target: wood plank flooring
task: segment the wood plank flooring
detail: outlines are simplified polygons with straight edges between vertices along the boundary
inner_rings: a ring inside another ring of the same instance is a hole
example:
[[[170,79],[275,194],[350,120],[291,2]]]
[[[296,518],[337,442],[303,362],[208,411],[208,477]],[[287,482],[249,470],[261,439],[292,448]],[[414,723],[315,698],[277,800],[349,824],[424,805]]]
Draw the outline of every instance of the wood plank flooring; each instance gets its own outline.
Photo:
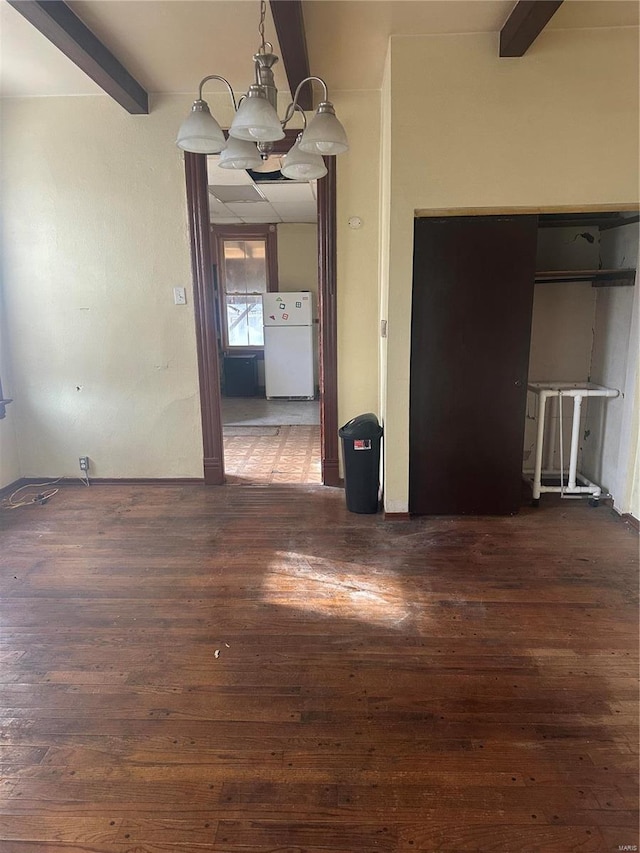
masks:
[[[596,510],[574,502],[525,510],[514,518],[441,518],[391,522],[346,512],[343,492],[319,487],[157,486],[64,486],[48,505],[1,512],[0,635],[0,848],[3,853],[377,853],[559,853],[634,850],[638,844],[637,809],[638,536],[604,507]]]

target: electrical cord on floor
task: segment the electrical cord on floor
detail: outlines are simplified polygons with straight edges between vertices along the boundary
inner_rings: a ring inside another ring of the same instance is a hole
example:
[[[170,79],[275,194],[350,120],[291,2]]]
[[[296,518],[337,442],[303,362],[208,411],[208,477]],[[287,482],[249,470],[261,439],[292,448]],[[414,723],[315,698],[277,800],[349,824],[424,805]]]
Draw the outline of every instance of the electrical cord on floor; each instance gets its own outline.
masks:
[[[10,510],[33,505],[44,505],[54,496],[58,493],[59,489],[48,489],[47,487],[53,486],[59,482],[62,478],[56,480],[44,483],[28,484],[21,486],[0,502],[0,508]],[[18,500],[15,499],[20,493],[29,489],[33,490],[44,489],[46,491],[38,491],[34,494],[27,494]]]

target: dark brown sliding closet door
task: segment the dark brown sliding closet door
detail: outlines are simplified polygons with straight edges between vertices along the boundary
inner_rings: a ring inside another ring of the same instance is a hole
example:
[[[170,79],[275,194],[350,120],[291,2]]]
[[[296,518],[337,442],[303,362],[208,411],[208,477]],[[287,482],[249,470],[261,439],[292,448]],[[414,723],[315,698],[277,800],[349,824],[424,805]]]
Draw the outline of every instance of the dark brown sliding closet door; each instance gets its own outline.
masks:
[[[537,234],[537,216],[424,219],[415,220],[414,249],[410,408],[410,512],[417,514],[506,514],[518,512],[521,496],[521,470]]]

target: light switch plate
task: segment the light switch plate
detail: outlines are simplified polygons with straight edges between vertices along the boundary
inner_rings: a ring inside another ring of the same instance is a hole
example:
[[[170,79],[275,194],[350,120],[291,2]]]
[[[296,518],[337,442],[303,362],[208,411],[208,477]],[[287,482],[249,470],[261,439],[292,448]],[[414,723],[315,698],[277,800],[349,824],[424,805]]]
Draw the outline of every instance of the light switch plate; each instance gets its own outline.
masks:
[[[183,287],[173,287],[174,303],[176,305],[186,305],[186,289]]]

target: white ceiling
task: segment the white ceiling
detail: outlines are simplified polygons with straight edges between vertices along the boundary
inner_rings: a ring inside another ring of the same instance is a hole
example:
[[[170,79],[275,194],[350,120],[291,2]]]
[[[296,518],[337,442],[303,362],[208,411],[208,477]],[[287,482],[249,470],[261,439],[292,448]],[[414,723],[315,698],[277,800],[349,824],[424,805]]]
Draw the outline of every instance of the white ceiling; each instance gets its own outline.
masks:
[[[192,96],[200,79],[211,72],[226,76],[238,92],[245,91],[252,79],[251,58],[258,45],[259,0],[70,0],[70,6],[148,92],[187,93]],[[514,0],[306,0],[303,5],[311,72],[326,78],[330,86],[341,89],[379,89],[389,35],[477,32],[498,32],[514,4]],[[0,0],[0,94],[4,96],[43,96],[96,94],[99,88],[37,32],[4,0]],[[638,26],[638,0],[566,0],[548,25],[553,28]],[[272,18],[267,11],[266,36],[279,54]],[[287,89],[282,63],[275,68],[278,89]]]
[[[304,15],[311,69],[322,68],[317,73],[324,77],[330,88],[361,89],[380,88],[389,37],[393,35],[417,35],[485,32],[499,32],[515,5],[515,0],[430,0],[423,2],[400,0],[388,2],[367,2],[363,0],[313,0],[304,3]],[[579,28],[639,25],[639,4],[635,0],[566,0],[547,26],[558,28]]]
[[[259,45],[258,27],[259,3],[246,0],[121,0],[69,0],[70,7],[149,93],[188,93],[193,96],[201,79],[208,74],[217,73],[227,77],[237,91],[244,92],[253,81],[252,57]],[[102,91],[65,57],[58,54],[55,48],[4,0],[0,0],[0,71],[3,95],[32,96],[93,94]],[[276,54],[279,48],[269,10],[265,30],[267,39],[275,42]],[[286,89],[286,76],[282,63],[278,63],[275,72],[277,88]]]
[[[220,169],[217,164],[218,156],[210,156],[207,163],[208,167],[209,201],[211,222],[219,224],[266,223],[308,223],[317,222],[316,182],[311,183],[288,181],[270,181],[254,182],[249,174],[243,170]],[[229,202],[223,203],[217,196],[227,197],[226,189],[249,189],[260,201]],[[265,169],[270,171],[279,168],[279,158],[273,155]]]

